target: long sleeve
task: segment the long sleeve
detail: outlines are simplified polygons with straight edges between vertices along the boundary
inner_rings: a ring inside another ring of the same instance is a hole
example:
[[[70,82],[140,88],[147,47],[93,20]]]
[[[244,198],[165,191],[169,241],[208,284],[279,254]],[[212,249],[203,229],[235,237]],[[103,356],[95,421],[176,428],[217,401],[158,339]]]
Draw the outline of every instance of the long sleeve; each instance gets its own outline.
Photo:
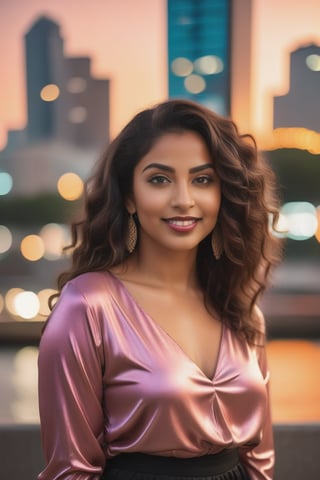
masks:
[[[269,388],[270,373],[268,367],[265,345],[265,328],[264,319],[261,311],[257,309],[260,325],[263,329],[263,344],[257,347],[257,355],[259,366],[265,382],[267,393],[267,403],[265,419],[261,429],[261,442],[254,448],[249,450],[244,448],[240,452],[242,459],[251,480],[272,480],[273,478],[275,457],[274,450],[274,445],[272,424],[270,403]]]
[[[67,284],[51,315],[40,343],[39,360],[39,404],[43,447],[47,465],[39,476],[39,480],[99,480],[105,463],[105,455],[103,450],[104,420],[102,403],[103,399],[102,377],[103,373],[103,349],[98,321],[91,311],[84,297],[72,284]]]

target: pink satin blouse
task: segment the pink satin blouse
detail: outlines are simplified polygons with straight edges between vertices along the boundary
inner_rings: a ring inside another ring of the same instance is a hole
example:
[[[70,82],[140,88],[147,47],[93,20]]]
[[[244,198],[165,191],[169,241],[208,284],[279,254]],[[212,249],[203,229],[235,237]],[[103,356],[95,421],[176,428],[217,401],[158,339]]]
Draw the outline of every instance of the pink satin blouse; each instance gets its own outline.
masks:
[[[208,378],[171,337],[141,309],[121,281],[108,272],[85,273],[66,285],[48,323],[40,344],[39,363],[39,400],[43,445],[47,465],[38,478],[42,480],[99,480],[108,458],[123,452],[140,452],[166,456],[189,457],[215,453],[229,447],[238,447],[243,462],[252,480],[271,480],[273,476],[273,442],[268,400],[268,373],[264,347],[250,347],[227,327],[223,326],[219,353],[214,378]]]

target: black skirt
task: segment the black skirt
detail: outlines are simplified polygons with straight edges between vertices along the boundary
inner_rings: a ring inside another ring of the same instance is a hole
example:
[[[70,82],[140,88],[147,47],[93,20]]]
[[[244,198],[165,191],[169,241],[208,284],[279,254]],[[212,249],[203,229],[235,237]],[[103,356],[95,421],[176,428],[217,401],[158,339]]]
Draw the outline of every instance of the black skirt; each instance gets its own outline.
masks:
[[[178,476],[180,480],[249,480],[249,477],[240,461],[238,453],[236,449],[227,449],[214,455],[206,455],[198,457],[187,458],[167,457],[137,453],[124,453],[116,456],[112,459],[107,461],[107,464],[101,480],[177,480]]]

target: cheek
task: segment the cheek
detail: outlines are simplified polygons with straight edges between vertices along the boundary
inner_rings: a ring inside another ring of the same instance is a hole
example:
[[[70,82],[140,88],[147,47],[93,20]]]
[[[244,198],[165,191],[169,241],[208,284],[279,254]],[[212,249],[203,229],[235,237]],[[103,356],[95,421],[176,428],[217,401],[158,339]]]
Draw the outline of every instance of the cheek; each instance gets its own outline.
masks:
[[[217,215],[220,209],[221,201],[221,195],[220,190],[217,190],[207,195],[207,197],[202,199],[202,203],[203,207],[209,213],[213,215]]]
[[[143,214],[147,215],[152,214],[163,209],[166,204],[166,200],[165,196],[153,191],[151,192],[147,189],[143,192],[139,191],[139,195],[136,196],[135,201],[137,211],[142,215]]]

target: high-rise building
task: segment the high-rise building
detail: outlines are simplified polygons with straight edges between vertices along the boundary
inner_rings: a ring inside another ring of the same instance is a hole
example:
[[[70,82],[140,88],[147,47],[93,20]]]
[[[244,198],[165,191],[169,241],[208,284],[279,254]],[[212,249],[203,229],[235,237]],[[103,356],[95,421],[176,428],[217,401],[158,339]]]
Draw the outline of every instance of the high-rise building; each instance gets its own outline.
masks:
[[[76,145],[101,147],[107,143],[109,136],[109,81],[105,79],[96,79],[91,76],[90,67],[90,58],[84,57],[65,57],[63,50],[63,38],[61,37],[59,25],[47,17],[41,17],[34,24],[25,36],[28,118],[26,131],[27,135],[27,142],[31,143],[48,140],[60,140]]]
[[[291,128],[300,127],[320,132],[320,123],[319,119],[320,105],[319,89],[320,85],[320,46],[313,44],[294,50],[290,56],[290,85],[288,93],[284,95],[274,97],[274,107],[273,124],[274,128]]]
[[[34,24],[25,36],[26,73],[27,89],[27,106],[28,118],[27,133],[29,141],[36,141],[41,139],[53,137],[55,133],[56,122],[55,121],[56,111],[58,102],[42,101],[41,94],[43,88],[48,85],[60,85],[63,73],[64,58],[63,53],[63,42],[58,24],[45,17],[40,17]]]
[[[169,97],[189,98],[204,104],[217,112],[225,115],[230,113],[230,58],[231,36],[231,0],[168,0],[168,60],[169,82]]]
[[[252,122],[252,91],[251,87],[252,73],[252,0],[168,0],[168,71],[169,97],[189,98],[205,105],[217,112],[231,117],[243,132],[251,132],[253,127]]]

